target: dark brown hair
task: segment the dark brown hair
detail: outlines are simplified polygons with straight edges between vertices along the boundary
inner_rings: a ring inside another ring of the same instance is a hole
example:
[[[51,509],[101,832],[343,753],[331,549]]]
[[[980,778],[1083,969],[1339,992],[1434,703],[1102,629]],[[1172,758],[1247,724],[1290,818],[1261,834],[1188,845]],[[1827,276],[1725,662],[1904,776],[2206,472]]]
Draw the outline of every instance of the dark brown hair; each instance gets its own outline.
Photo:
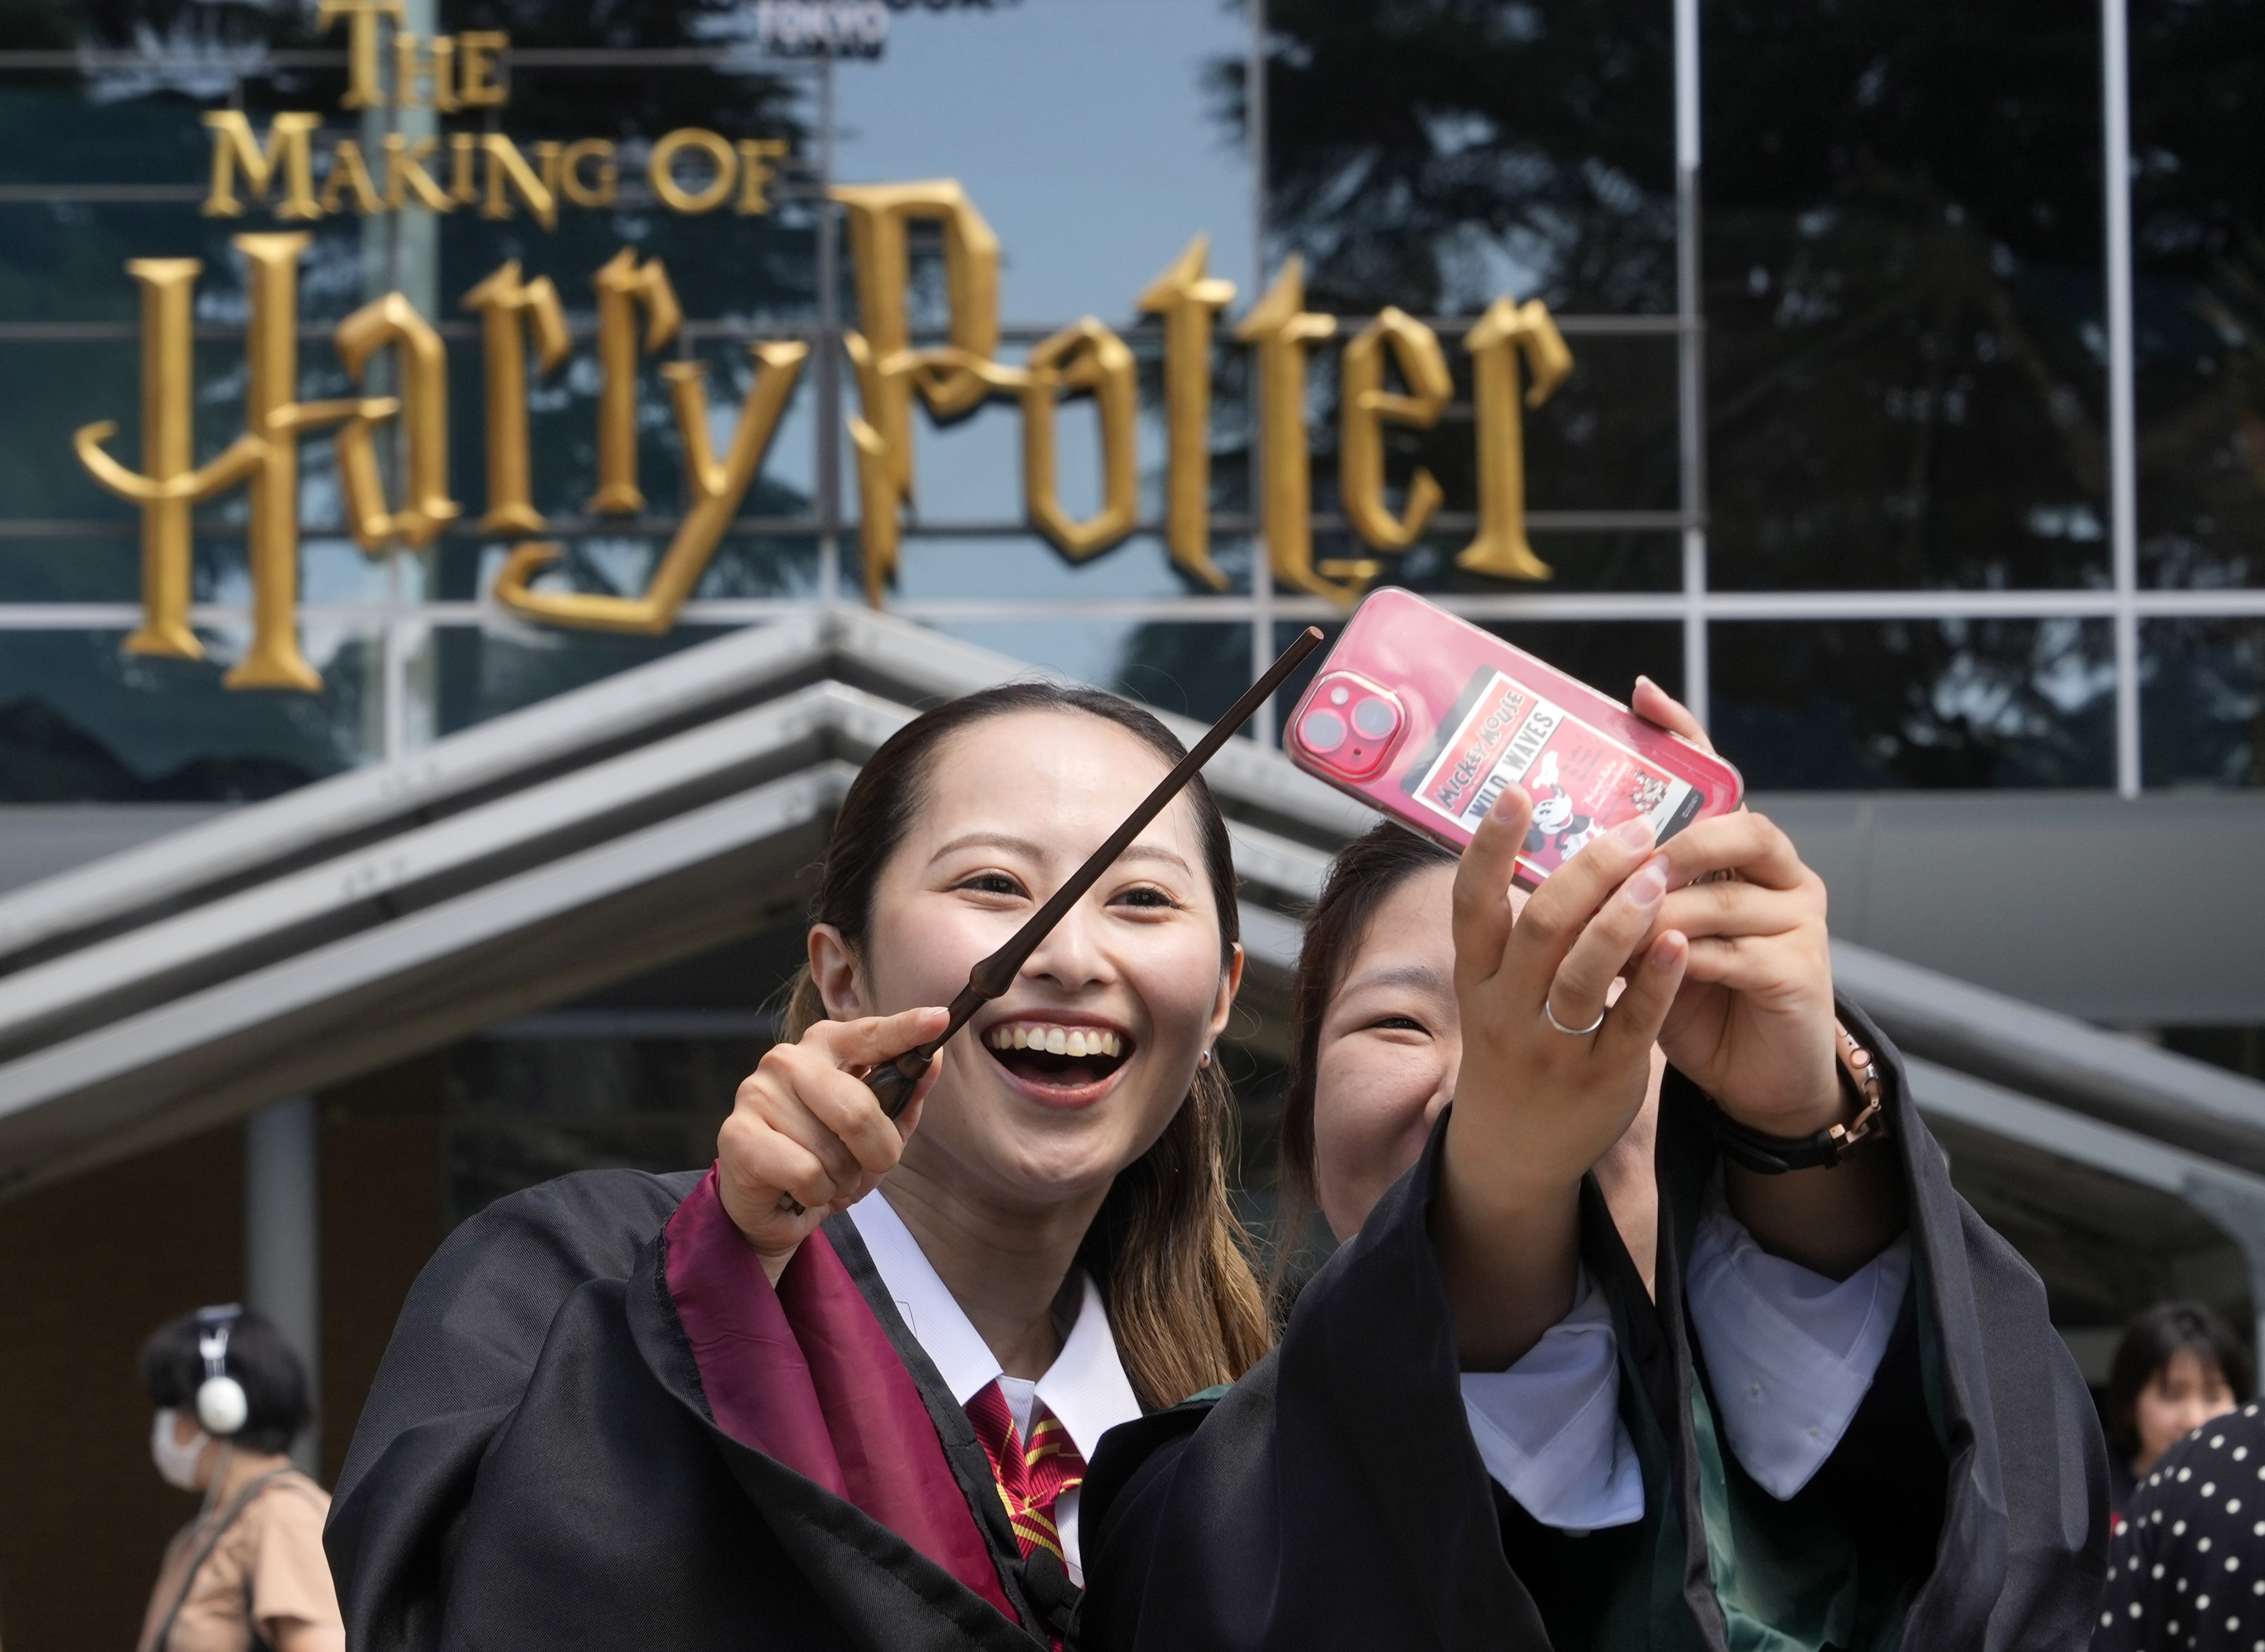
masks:
[[[243,1387],[248,1406],[246,1421],[229,1439],[247,1452],[266,1454],[287,1452],[314,1416],[306,1374],[301,1360],[274,1325],[259,1312],[244,1307],[231,1319],[222,1367]],[[195,1394],[208,1375],[200,1340],[200,1314],[192,1313],[169,1321],[154,1331],[142,1348],[141,1365],[144,1388],[153,1407],[195,1413]]]
[[[1349,844],[1334,861],[1307,922],[1290,999],[1291,1051],[1280,1130],[1277,1231],[1280,1240],[1272,1284],[1278,1299],[1306,1228],[1318,1207],[1315,1116],[1318,1037],[1329,1004],[1379,908],[1411,875],[1457,862],[1454,855],[1431,841],[1387,821]]]
[[[1127,1374],[1145,1406],[1166,1408],[1212,1385],[1235,1380],[1266,1351],[1265,1312],[1246,1235],[1228,1197],[1228,1157],[1234,1124],[1232,1099],[1216,1061],[1195,1073],[1189,1095],[1154,1146],[1118,1175],[1080,1249],[1079,1259],[1102,1292]],[[1095,688],[1023,681],[979,691],[928,711],[899,731],[865,761],[834,822],[810,921],[834,925],[861,956],[869,942],[875,891],[881,876],[926,798],[927,781],[939,751],[950,739],[988,718],[1025,711],[1077,711],[1121,726],[1170,765],[1185,751],[1162,722],[1135,705]],[[1184,794],[1196,817],[1208,878],[1218,908],[1223,969],[1240,935],[1234,878],[1225,820],[1199,775]],[[828,1013],[807,966],[792,982],[781,1036],[793,1040]]]
[[[2201,1302],[2173,1300],[2153,1304],[2130,1320],[2116,1350],[2105,1395],[2105,1422],[2111,1444],[2128,1458],[2139,1449],[2135,1406],[2141,1394],[2181,1351],[2193,1354],[2205,1368],[2215,1367],[2239,1402],[2249,1396],[2251,1378],[2249,1353],[2224,1318]]]

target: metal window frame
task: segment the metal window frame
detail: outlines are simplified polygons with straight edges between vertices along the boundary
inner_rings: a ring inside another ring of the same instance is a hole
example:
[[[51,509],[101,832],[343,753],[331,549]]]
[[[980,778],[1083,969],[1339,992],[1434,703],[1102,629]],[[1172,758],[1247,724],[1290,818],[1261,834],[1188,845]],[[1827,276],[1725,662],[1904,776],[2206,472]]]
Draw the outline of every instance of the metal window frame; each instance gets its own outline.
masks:
[[[1444,607],[1476,621],[1673,623],[1679,628],[1686,699],[1707,718],[1714,627],[1736,622],[2083,619],[2106,622],[2113,636],[2115,790],[2128,798],[2142,790],[2139,627],[2149,619],[2265,619],[2265,589],[2144,590],[2138,585],[2127,0],[2100,0],[2110,477],[2110,584],[2079,589],[1737,592],[1710,587],[1705,475],[1705,326],[1702,299],[1701,34],[1698,0],[1671,0],[1678,307],[1671,315],[1561,317],[1566,333],[1671,337],[1677,342],[1679,499],[1676,510],[1533,512],[1532,526],[1557,533],[1658,531],[1679,536],[1679,582],[1656,592],[1511,592],[1440,598]],[[733,625],[769,622],[841,596],[843,542],[859,525],[843,513],[839,215],[817,213],[818,318],[812,323],[688,322],[686,339],[805,335],[818,344],[815,488],[808,513],[737,522],[733,535],[805,534],[819,542],[815,586],[808,597],[695,600],[681,610],[683,624]],[[1248,512],[1215,513],[1213,530],[1253,540],[1250,588],[1236,595],[1082,599],[926,598],[892,603],[893,613],[929,623],[1092,621],[1205,622],[1247,627],[1253,673],[1273,657],[1278,624],[1336,619],[1342,612],[1324,600],[1276,593],[1259,524]],[[381,648],[382,761],[398,761],[411,750],[411,659],[430,631],[478,627],[509,632],[525,622],[485,602],[412,600],[392,569],[382,601],[303,605],[302,619],[372,634]],[[1246,145],[1250,163],[1254,298],[1275,272],[1268,242],[1267,17],[1264,0],[1251,0],[1246,55]],[[528,49],[513,55],[527,69],[746,67],[739,50]],[[807,79],[816,105],[814,177],[782,193],[823,200],[834,178],[837,126],[834,63],[825,59],[765,62],[764,72]],[[131,630],[140,615],[132,604],[0,602],[0,632]],[[193,199],[193,186],[18,186],[0,189],[0,204]],[[135,337],[134,324],[0,321],[0,343],[122,341]],[[0,540],[49,537],[127,538],[137,530],[132,520],[66,521],[0,520]],[[138,52],[0,52],[0,72],[141,64]],[[1021,520],[907,522],[908,538],[1025,537]],[[341,51],[269,52],[241,67],[239,84],[278,68],[342,67]],[[675,519],[659,514],[629,522],[559,521],[554,536],[668,533]],[[397,225],[374,218],[363,225],[365,237],[385,241],[372,266],[398,270]],[[247,623],[246,608],[207,603],[192,610],[193,623],[225,630]],[[1009,338],[1038,338],[1052,328],[1023,323],[1001,329]],[[1271,706],[1254,727],[1263,742],[1275,737]],[[443,320],[443,335],[470,337],[470,323]],[[200,327],[200,336],[235,336],[230,327]],[[1451,530],[1468,519],[1444,513],[1438,522]],[[309,324],[302,337],[326,338],[326,328]],[[477,537],[470,524],[457,524],[451,536]],[[1342,525],[1324,512],[1315,527]]]

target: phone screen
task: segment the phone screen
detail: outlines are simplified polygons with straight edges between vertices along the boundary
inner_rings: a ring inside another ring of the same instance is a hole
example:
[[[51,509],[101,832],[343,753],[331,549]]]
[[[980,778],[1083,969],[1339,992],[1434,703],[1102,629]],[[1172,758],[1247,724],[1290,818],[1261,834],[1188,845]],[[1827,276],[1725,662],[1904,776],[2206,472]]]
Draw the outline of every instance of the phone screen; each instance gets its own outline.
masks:
[[[1639,815],[1650,818],[1657,841],[1664,841],[1696,818],[1704,798],[1694,785],[1646,761],[1634,750],[1498,670],[1481,667],[1425,751],[1419,752],[1401,784],[1407,796],[1466,833],[1472,833],[1508,785],[1520,784],[1533,800],[1534,815],[1523,856],[1539,870],[1553,870],[1592,839]]]
[[[1744,788],[1734,767],[1535,657],[1402,589],[1374,592],[1352,615],[1285,726],[1285,748],[1298,766],[1411,827],[1460,851],[1507,787],[1519,785],[1533,800],[1533,817],[1519,857],[1518,880],[1536,884],[1595,838],[1635,818],[1648,819],[1661,842],[1698,820],[1737,808]]]

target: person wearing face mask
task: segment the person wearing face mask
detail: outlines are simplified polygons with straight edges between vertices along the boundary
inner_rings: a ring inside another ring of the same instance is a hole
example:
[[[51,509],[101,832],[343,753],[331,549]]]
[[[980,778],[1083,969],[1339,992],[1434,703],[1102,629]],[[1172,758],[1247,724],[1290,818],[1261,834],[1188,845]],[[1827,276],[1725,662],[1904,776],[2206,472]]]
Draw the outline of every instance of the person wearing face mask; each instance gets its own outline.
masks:
[[[287,1452],[312,1416],[303,1368],[279,1332],[263,1316],[232,1304],[199,1310],[159,1328],[143,1346],[143,1383],[154,1408],[150,1448],[154,1465],[167,1484],[202,1497],[197,1516],[173,1538],[164,1554],[146,1613],[138,1652],[344,1652],[345,1631],[321,1540],[330,1499],[314,1481],[293,1467]]]
[[[1082,1582],[1082,1479],[1106,1430],[1240,1375],[1265,1348],[1265,1309],[1225,1184],[1231,1103],[1212,1054],[1241,977],[1234,886],[1224,822],[1200,778],[1156,818],[933,1066],[906,1111],[892,1121],[856,1073],[936,1034],[965,979],[1102,841],[1183,753],[1162,724],[1119,699],[1087,689],[1023,683],[967,696],[915,718],[869,758],[835,819],[783,1037],[741,1087],[711,1168],[668,1176],[587,1172],[500,1201],[450,1237],[413,1289],[354,1434],[326,1539],[358,1652],[448,1645],[555,1652],[572,1647],[1029,1648],[1064,1641]]]
[[[1832,993],[1822,886],[1778,829],[1750,812],[1693,825],[1663,847],[1614,833],[1589,843],[1526,899],[1509,882],[1531,809],[1511,791],[1459,859],[1388,825],[1341,855],[1311,921],[1293,999],[1293,1066],[1281,1148],[1293,1225],[1316,1203],[1342,1246],[1298,1298],[1280,1349],[1232,1391],[1120,1430],[1088,1480],[1087,1652],[1323,1652],[1381,1645],[1500,1648],[2043,1647],[2081,1642],[2103,1573],[2105,1464],[2086,1389],[2050,1323],[2036,1277],[1954,1194],[1885,1040]],[[1684,708],[1641,682],[1635,709],[1690,739],[1704,738]]]

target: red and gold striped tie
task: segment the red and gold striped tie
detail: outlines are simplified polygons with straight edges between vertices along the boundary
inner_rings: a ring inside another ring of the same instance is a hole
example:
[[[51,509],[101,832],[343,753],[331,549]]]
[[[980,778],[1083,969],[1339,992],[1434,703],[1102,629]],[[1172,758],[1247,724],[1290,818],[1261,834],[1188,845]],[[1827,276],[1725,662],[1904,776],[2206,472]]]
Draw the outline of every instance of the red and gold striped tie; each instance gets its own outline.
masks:
[[[1059,1561],[1064,1559],[1054,1510],[1058,1498],[1082,1483],[1087,1464],[1062,1426],[1040,1403],[1034,1403],[1030,1441],[1025,1445],[1018,1433],[1008,1400],[995,1380],[972,1397],[965,1408],[985,1451],[1016,1539],[1026,1560],[1043,1549]]]

